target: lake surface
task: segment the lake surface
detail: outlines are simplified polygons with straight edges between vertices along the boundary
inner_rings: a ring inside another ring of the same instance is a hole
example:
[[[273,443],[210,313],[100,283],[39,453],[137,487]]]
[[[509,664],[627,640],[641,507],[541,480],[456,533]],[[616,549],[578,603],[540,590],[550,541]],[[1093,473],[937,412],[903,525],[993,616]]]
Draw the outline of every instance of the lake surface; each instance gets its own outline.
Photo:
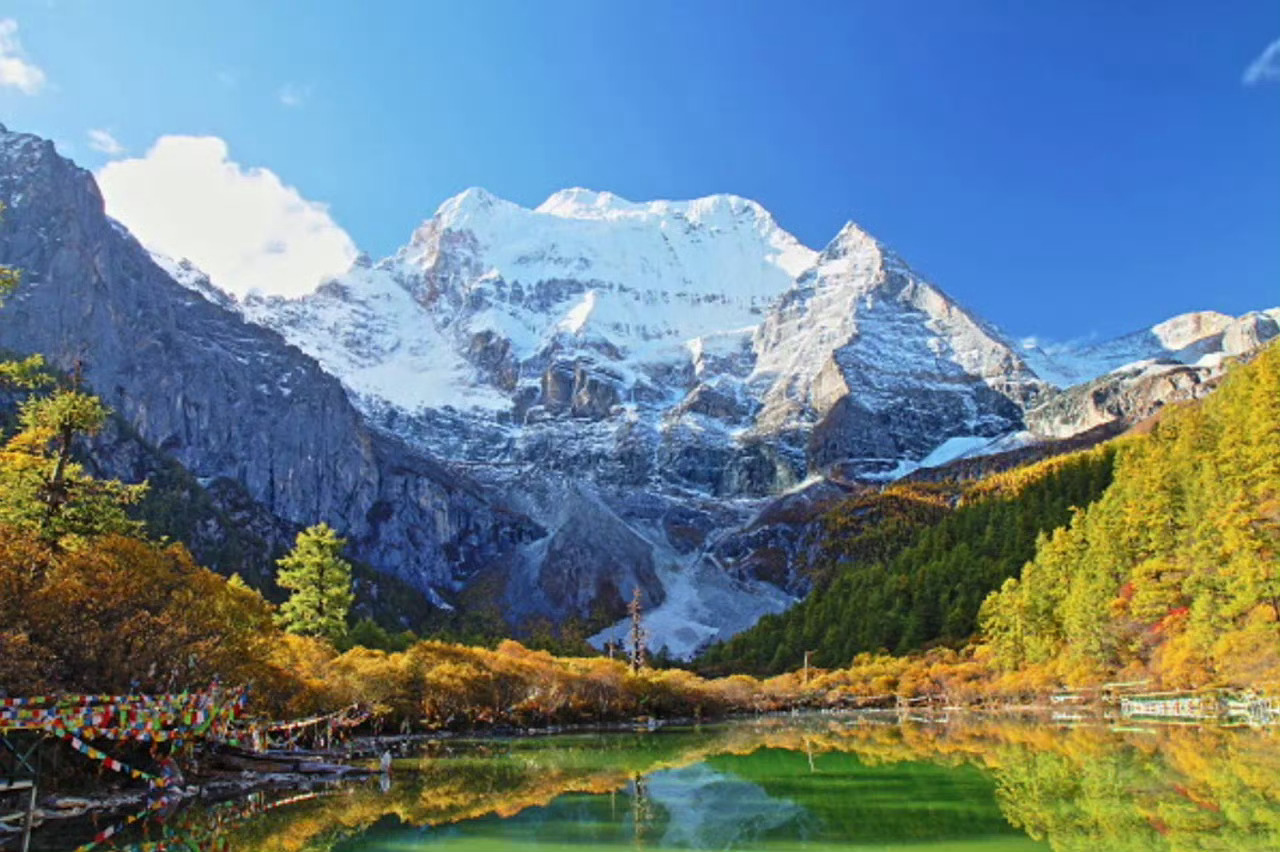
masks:
[[[335,852],[668,849],[759,850],[1079,850],[1083,852],[1142,850],[1280,850],[1280,732],[1166,727],[1119,729],[1103,724],[1072,727],[981,721],[923,724],[843,716],[777,719],[641,733],[575,734],[504,740],[454,740],[424,745],[396,761],[391,777],[307,794],[269,794],[211,807],[198,805],[125,829],[112,849],[167,840],[166,849],[215,849],[237,852],[324,850]]]

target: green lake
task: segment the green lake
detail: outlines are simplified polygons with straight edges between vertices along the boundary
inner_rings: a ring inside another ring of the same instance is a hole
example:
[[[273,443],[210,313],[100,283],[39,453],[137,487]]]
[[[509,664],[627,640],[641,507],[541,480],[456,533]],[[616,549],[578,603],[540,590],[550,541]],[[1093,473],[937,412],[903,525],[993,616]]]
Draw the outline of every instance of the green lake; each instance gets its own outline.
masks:
[[[1280,732],[1183,727],[1117,728],[1106,724],[1067,726],[974,720],[939,724],[899,723],[865,717],[833,716],[764,720],[650,732],[555,735],[515,739],[456,739],[424,744],[396,761],[390,777],[315,791],[315,795],[269,794],[214,806],[192,805],[166,817],[132,826],[103,848],[218,849],[227,852],[291,852],[298,849],[343,852],[666,849],[753,850],[1074,850],[1097,852],[1136,850],[1280,850]]]

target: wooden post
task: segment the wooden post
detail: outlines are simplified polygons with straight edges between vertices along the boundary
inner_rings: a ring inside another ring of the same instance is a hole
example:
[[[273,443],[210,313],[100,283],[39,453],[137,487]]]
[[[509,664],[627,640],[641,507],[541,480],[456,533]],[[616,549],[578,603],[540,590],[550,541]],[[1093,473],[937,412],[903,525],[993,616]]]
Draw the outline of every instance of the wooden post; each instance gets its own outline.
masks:
[[[21,844],[21,852],[27,852],[34,823],[40,771],[40,748],[42,734],[30,731],[0,732],[0,788],[0,794],[27,793],[27,799]]]
[[[33,778],[29,794],[21,848],[22,852],[29,852],[31,835],[34,823],[37,799],[37,788],[38,778]]]

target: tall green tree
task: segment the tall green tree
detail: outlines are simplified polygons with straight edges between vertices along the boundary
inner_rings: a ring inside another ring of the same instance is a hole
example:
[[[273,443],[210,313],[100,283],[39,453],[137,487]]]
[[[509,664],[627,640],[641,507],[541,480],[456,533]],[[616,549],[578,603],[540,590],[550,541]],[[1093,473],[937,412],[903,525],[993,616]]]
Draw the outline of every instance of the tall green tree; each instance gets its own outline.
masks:
[[[347,633],[347,615],[353,601],[351,564],[340,556],[347,541],[339,536],[323,521],[298,534],[294,549],[276,563],[281,567],[277,577],[278,585],[293,592],[280,609],[279,622],[288,632],[326,638],[332,641],[339,641]]]

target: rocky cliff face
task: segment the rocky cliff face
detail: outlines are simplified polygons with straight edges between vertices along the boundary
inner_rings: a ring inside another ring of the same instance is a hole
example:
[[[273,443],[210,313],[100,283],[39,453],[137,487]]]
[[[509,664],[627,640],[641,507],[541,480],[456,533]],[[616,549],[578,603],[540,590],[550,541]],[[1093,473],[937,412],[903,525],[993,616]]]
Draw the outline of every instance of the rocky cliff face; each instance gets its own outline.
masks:
[[[1022,408],[1045,389],[1005,340],[909,269],[903,261],[854,225],[848,225],[770,312],[756,334],[757,359],[750,383],[761,391],[762,407],[756,419],[756,431],[765,435],[804,438],[808,473],[820,473],[839,463],[845,473],[872,479],[892,475],[902,463],[922,459],[943,442],[956,437],[995,437],[1020,428]]]
[[[606,193],[566,189],[531,211],[474,189],[446,202],[395,255],[377,262],[362,256],[349,272],[299,299],[232,299],[187,262],[148,255],[123,228],[105,218],[93,179],[34,137],[0,131],[0,197],[10,208],[0,226],[0,262],[24,268],[26,283],[0,317],[0,347],[45,353],[65,367],[82,358],[94,387],[144,436],[200,476],[236,482],[274,516],[296,524],[325,519],[355,539],[359,556],[445,602],[477,576],[510,620],[619,617],[634,587],[641,589],[655,646],[682,656],[786,606],[804,591],[805,526],[826,505],[848,492],[970,456],[1018,450],[1084,433],[1109,434],[1171,400],[1194,397],[1212,385],[1226,360],[1276,336],[1279,311],[1250,315],[1189,314],[1114,341],[1084,345],[1016,344],[968,312],[875,239],[850,223],[820,252],[804,247],[756,203],[727,194],[684,202],[632,203]],[[597,641],[622,634],[614,624]]]
[[[1065,439],[1102,426],[1119,427],[1129,426],[1156,413],[1164,405],[1201,398],[1216,386],[1231,358],[1245,356],[1280,335],[1280,308],[1232,317],[1214,312],[1199,312],[1177,316],[1148,329],[1100,344],[1078,347],[1074,353],[1064,346],[1051,353],[1037,352],[1031,357],[1046,361],[1041,369],[1047,373],[1064,373],[1080,382],[1047,394],[1026,412],[1027,427],[1035,437],[1045,439]]]
[[[464,476],[448,470],[390,436],[368,428],[338,381],[272,331],[248,323],[237,313],[176,282],[122,227],[107,218],[92,176],[56,154],[50,142],[0,129],[0,198],[6,207],[0,226],[0,263],[22,270],[22,285],[0,313],[0,347],[17,352],[41,352],[62,369],[81,364],[91,386],[150,443],[173,456],[198,477],[237,481],[272,514],[296,524],[327,520],[353,538],[357,556],[414,580],[422,588],[455,584],[477,563],[503,558],[516,544],[541,534],[537,526],[493,501]]]

